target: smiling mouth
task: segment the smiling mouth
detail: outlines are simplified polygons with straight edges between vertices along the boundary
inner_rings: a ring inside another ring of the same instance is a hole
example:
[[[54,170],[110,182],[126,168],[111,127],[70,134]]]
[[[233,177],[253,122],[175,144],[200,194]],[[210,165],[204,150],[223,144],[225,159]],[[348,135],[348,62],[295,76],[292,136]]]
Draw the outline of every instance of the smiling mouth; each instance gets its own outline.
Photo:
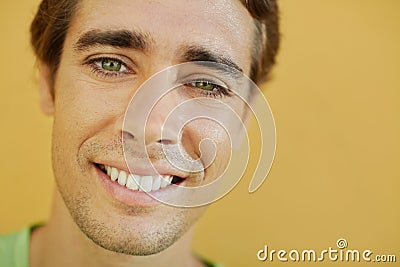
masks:
[[[134,191],[147,192],[157,191],[166,187],[172,184],[177,184],[181,183],[184,179],[177,176],[169,175],[142,176],[125,172],[114,167],[101,164],[95,164],[101,171],[109,177],[111,181],[116,183],[129,189]]]

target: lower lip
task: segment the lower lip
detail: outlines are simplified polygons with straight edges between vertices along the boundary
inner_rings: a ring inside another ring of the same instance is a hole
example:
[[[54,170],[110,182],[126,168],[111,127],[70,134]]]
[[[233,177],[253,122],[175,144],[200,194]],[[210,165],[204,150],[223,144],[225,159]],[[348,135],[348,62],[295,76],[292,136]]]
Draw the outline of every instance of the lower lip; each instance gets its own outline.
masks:
[[[177,187],[170,185],[164,188],[151,192],[152,197],[148,193],[136,190],[131,190],[126,187],[121,185],[117,182],[113,182],[108,175],[107,175],[97,167],[98,166],[93,165],[99,178],[101,184],[105,190],[111,197],[119,202],[129,206],[139,206],[148,207],[163,204],[154,198],[163,199],[167,199],[167,196],[173,194]]]

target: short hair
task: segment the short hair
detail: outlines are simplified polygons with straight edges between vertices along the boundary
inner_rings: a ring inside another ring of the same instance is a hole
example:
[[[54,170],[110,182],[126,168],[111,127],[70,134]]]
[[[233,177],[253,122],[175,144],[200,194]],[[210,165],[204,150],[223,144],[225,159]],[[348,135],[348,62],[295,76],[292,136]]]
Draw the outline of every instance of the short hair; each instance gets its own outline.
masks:
[[[30,30],[31,36],[31,44],[38,59],[50,67],[52,83],[54,83],[55,78],[60,61],[67,32],[71,22],[78,8],[79,0],[43,0],[40,4],[37,12],[31,24]],[[272,68],[275,63],[280,41],[278,5],[275,0],[241,0],[241,1],[253,18],[255,22],[256,33],[254,45],[252,53],[252,61],[250,73],[250,77],[255,83],[259,84],[266,81]]]

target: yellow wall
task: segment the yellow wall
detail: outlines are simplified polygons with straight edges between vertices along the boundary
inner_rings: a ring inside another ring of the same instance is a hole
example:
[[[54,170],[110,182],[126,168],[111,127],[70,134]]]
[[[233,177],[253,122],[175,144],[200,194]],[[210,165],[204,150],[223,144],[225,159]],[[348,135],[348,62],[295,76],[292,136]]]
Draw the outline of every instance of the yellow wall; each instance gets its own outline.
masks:
[[[281,0],[282,30],[282,47],[274,78],[267,87],[266,95],[274,113],[277,127],[277,154],[271,173],[259,191],[251,195],[246,192],[249,180],[244,178],[233,192],[213,205],[199,222],[194,242],[195,250],[228,266],[266,266],[272,264],[257,262],[256,252],[265,245],[278,249],[323,249],[336,246],[336,240],[341,237],[346,238],[350,249],[368,249],[381,254],[396,254],[400,262],[400,156],[400,22],[399,17],[400,1],[394,0],[375,1],[371,0]],[[1,1],[0,79],[2,83],[0,94],[1,125],[0,233],[4,233],[47,218],[51,198],[52,180],[50,157],[51,118],[43,117],[39,110],[34,68],[34,61],[28,42],[28,26],[38,3],[33,0]],[[304,263],[283,263],[282,266],[303,266]],[[325,262],[319,266],[339,266],[342,264]]]

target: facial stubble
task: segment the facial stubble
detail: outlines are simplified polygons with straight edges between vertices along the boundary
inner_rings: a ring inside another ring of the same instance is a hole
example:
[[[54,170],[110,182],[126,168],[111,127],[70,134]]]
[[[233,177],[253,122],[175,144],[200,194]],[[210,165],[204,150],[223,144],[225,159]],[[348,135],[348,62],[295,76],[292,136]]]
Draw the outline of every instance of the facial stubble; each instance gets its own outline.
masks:
[[[83,234],[97,245],[107,250],[130,255],[144,256],[158,253],[169,247],[182,237],[201,215],[203,208],[176,208],[161,203],[154,207],[127,206],[122,203],[116,206],[95,202],[99,201],[93,195],[93,188],[89,189],[88,183],[83,183],[82,179],[96,179],[93,174],[94,165],[90,161],[91,155],[103,155],[118,154],[113,156],[119,157],[122,152],[119,139],[103,146],[95,140],[86,140],[79,149],[77,163],[79,168],[69,168],[63,159],[63,149],[57,145],[57,138],[53,135],[53,166],[57,187],[72,218]],[[76,182],[67,181],[72,177],[76,177]],[[73,169],[78,171],[73,173]]]

